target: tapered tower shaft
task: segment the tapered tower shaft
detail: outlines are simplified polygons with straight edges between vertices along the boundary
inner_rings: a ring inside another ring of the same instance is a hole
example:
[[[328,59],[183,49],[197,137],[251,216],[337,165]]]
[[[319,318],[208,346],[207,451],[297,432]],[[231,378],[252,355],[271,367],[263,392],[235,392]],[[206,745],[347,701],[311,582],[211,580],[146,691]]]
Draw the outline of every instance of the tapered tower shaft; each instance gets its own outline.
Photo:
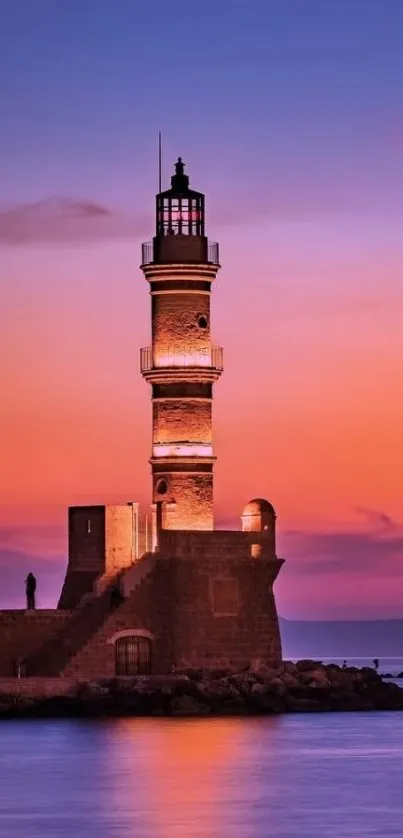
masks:
[[[189,179],[184,173],[184,165],[180,157],[176,164],[171,189],[158,194],[156,200],[156,234],[152,242],[143,245],[141,268],[150,285],[152,332],[152,345],[141,350],[141,373],[152,387],[152,448],[151,463],[153,487],[153,500],[157,510],[157,528],[203,530],[213,529],[213,464],[212,407],[213,385],[222,373],[222,349],[212,345],[210,319],[211,286],[219,268],[218,245],[207,241],[204,231],[204,195],[189,189]]]

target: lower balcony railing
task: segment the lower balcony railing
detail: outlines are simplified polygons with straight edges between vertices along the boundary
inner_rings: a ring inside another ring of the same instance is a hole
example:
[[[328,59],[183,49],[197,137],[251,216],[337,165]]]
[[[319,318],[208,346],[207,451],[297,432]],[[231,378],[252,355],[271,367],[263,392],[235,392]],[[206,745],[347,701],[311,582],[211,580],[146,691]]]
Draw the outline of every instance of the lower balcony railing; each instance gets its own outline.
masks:
[[[140,368],[142,373],[146,373],[156,369],[164,369],[189,367],[196,368],[207,368],[214,369],[219,371],[223,371],[223,348],[218,346],[213,346],[209,349],[196,351],[180,352],[168,349],[163,352],[153,353],[152,347],[143,347],[140,351]]]

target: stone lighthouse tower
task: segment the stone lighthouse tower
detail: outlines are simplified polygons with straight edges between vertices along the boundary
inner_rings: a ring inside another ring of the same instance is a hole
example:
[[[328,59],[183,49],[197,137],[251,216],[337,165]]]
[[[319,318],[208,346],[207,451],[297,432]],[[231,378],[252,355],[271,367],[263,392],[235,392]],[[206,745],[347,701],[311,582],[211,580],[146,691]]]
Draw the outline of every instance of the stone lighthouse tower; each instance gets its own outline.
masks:
[[[211,287],[219,268],[218,244],[207,241],[205,233],[205,217],[204,194],[190,189],[182,158],[178,158],[170,189],[156,195],[156,227],[154,239],[142,246],[142,270],[150,286],[152,330],[152,346],[141,349],[141,373],[152,387],[152,444],[151,465],[157,530],[213,530],[213,468],[212,407],[213,385],[222,373],[222,348],[213,346],[211,339],[210,308]]]

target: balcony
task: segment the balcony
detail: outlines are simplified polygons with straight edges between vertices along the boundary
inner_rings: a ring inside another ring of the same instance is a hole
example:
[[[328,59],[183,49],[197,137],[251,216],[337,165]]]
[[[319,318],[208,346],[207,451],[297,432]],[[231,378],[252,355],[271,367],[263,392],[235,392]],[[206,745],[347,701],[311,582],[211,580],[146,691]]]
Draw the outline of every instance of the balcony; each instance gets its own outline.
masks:
[[[202,237],[188,236],[168,236],[142,243],[142,265],[173,263],[182,263],[209,264],[219,266],[219,246],[217,242],[208,241]]]
[[[220,373],[223,371],[223,348],[219,346],[213,346],[209,349],[196,351],[190,351],[186,353],[181,353],[174,350],[170,351],[168,347],[164,353],[159,353],[153,359],[153,351],[151,346],[141,348],[140,353],[140,367],[141,373],[147,375],[147,373],[167,370],[181,369],[179,370],[190,369],[211,370]]]
[[[213,449],[211,444],[201,443],[184,443],[168,444],[158,443],[153,445],[152,456],[154,459],[163,458],[182,458],[186,457],[193,458],[213,458]]]

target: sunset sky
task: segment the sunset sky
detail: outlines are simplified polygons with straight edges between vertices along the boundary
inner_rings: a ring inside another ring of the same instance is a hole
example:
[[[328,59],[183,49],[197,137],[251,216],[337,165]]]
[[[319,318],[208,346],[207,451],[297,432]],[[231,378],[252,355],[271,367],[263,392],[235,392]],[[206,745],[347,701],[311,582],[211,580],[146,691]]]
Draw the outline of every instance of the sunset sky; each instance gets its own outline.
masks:
[[[129,0],[1,0],[0,47],[0,607],[23,604],[23,581],[29,569],[38,576],[38,605],[55,605],[66,564],[66,509],[69,504],[150,501],[151,410],[149,392],[139,373],[139,348],[150,341],[149,290],[140,270],[140,242],[153,236],[158,130],[163,131],[164,185],[168,185],[174,159],[182,154],[193,187],[206,193],[208,236],[220,242],[221,269],[212,296],[213,340],[224,347],[225,373],[215,389],[216,525],[238,526],[243,505],[253,496],[267,497],[277,509],[279,554],[288,559],[276,585],[280,613],[287,618],[403,617],[403,281],[403,5],[401,0],[211,0],[200,3]]]

